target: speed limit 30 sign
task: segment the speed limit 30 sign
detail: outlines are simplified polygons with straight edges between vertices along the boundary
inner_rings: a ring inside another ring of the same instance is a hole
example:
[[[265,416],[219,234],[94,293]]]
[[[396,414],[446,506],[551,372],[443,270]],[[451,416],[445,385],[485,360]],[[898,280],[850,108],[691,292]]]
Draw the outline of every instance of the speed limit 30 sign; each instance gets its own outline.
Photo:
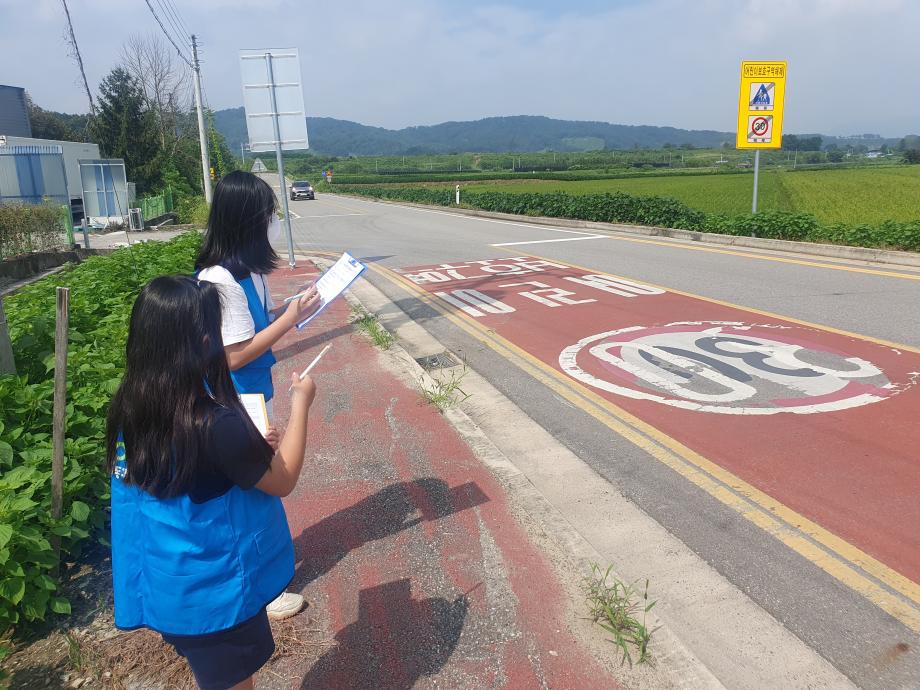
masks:
[[[783,118],[786,74],[786,62],[752,62],[744,61],[742,65],[739,97],[738,124],[736,147],[740,149],[781,148],[782,122]]]

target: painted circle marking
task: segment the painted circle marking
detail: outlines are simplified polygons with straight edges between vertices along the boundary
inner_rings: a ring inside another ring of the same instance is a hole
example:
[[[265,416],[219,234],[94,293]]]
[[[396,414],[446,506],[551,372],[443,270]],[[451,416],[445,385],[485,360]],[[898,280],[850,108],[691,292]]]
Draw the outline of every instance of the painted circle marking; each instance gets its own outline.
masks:
[[[902,391],[873,363],[811,342],[805,329],[774,325],[750,325],[738,322],[677,322],[658,327],[632,326],[588,336],[561,351],[558,361],[562,370],[580,382],[611,393],[638,400],[645,400],[693,411],[740,415],[805,414],[838,411],[879,402]]]
[[[769,127],[769,121],[764,117],[757,117],[752,122],[751,127],[752,133],[758,136],[763,136],[767,134]]]

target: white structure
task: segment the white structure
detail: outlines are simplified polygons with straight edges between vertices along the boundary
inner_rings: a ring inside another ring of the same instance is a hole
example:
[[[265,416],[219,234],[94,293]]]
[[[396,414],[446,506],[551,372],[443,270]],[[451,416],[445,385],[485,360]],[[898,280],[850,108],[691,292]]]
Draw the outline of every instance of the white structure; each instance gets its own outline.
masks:
[[[40,147],[59,146],[62,152],[67,183],[67,192],[72,203],[82,199],[82,187],[79,163],[80,160],[95,160],[101,158],[98,144],[41,139],[11,136],[3,136],[0,131],[0,150],[5,146],[36,146]]]

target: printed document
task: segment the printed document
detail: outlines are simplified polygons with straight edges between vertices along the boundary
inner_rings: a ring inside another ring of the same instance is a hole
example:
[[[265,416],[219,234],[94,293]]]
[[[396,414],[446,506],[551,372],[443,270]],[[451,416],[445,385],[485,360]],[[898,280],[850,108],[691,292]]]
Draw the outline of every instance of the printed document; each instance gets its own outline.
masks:
[[[267,434],[269,423],[267,409],[265,399],[263,394],[242,394],[239,396],[243,407],[252,420],[256,427],[263,436]]]
[[[321,312],[330,303],[346,289],[366,270],[366,266],[345,252],[334,265],[325,272],[316,282],[316,287],[320,296],[321,304],[318,310],[309,317],[297,324],[297,329],[301,329]]]

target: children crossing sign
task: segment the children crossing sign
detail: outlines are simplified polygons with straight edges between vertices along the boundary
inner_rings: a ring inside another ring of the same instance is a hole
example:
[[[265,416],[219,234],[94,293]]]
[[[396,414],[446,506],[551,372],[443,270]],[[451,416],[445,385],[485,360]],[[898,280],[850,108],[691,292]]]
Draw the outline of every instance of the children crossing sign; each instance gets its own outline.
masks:
[[[736,147],[740,149],[781,148],[781,142],[787,62],[757,62],[743,61],[741,68],[741,76]]]

